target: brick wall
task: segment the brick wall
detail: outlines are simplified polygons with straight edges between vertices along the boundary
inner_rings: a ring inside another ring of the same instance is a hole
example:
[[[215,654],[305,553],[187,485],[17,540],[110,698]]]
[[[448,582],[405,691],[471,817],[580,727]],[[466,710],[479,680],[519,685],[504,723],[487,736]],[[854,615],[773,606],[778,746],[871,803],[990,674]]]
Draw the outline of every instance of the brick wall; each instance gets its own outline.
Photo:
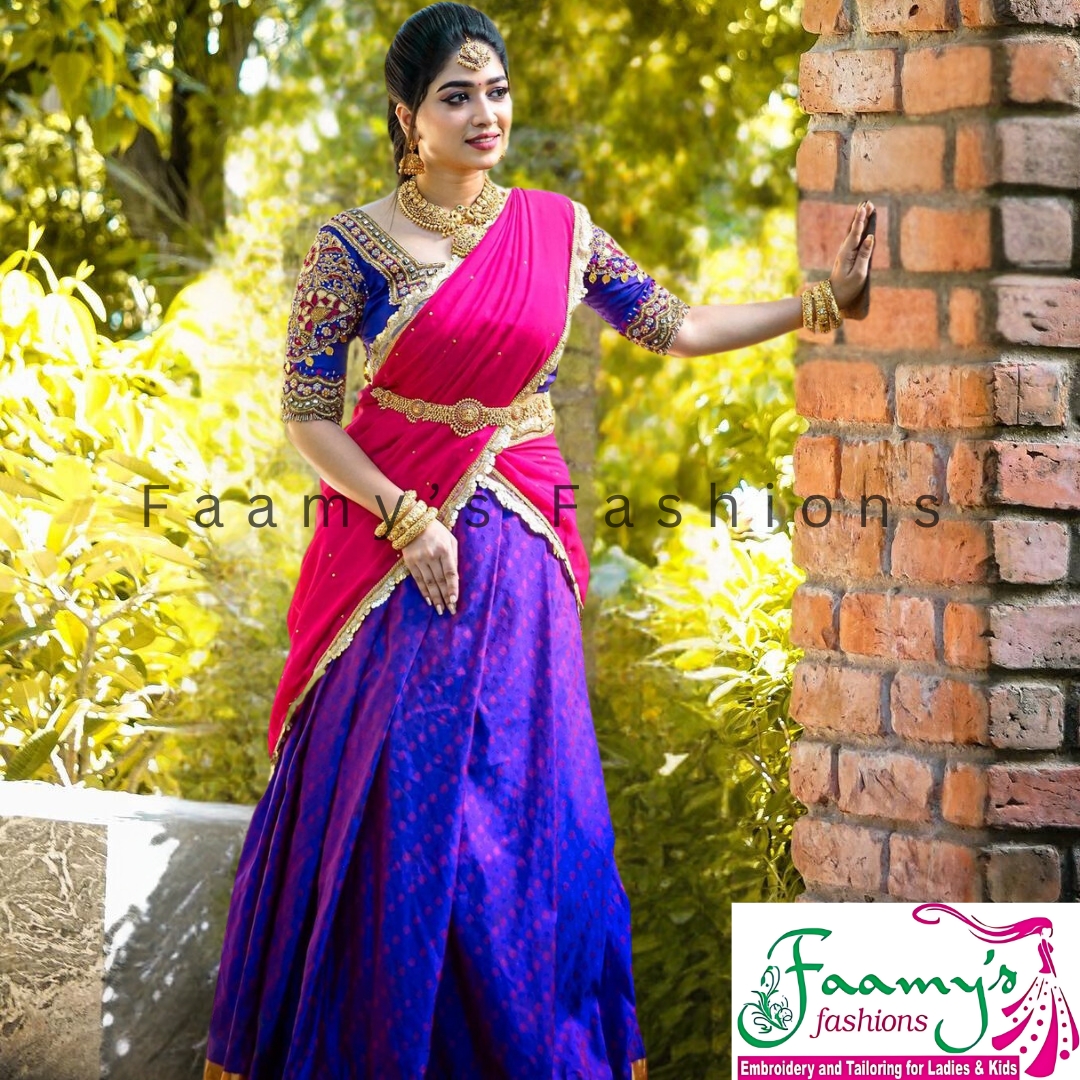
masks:
[[[800,102],[812,121],[798,155],[800,261],[807,284],[824,278],[859,201],[870,196],[879,210],[870,317],[826,335],[799,334],[796,406],[811,424],[795,449],[796,492],[807,500],[796,526],[795,559],[808,575],[793,603],[793,641],[806,651],[795,673],[791,712],[805,729],[792,757],[791,789],[809,809],[794,830],[793,855],[812,900],[1058,901],[1080,898],[1080,156],[1080,0],[806,0],[803,21],[820,38],[800,64]]]

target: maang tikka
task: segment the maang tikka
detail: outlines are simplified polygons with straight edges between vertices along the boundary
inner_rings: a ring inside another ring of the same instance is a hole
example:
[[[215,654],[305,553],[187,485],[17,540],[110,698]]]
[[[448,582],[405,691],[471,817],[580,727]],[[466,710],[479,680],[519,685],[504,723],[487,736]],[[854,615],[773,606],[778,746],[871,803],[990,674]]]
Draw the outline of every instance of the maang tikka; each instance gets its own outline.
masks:
[[[480,70],[492,60],[492,53],[483,43],[467,37],[461,46],[457,58],[457,62],[466,68],[476,71]]]

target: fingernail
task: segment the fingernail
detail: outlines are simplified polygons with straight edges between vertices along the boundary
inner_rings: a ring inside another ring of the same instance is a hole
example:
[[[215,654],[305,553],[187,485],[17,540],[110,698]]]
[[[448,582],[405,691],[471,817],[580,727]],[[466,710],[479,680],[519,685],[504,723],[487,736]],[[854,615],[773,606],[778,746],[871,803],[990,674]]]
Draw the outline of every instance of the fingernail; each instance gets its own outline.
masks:
[[[456,604],[451,602],[450,606],[450,610],[452,614],[456,615]]]
[[[441,603],[437,603],[436,606],[437,611],[441,616],[443,613],[443,608]]]
[[[429,606],[432,606],[432,602],[430,598],[425,596],[425,599]]]

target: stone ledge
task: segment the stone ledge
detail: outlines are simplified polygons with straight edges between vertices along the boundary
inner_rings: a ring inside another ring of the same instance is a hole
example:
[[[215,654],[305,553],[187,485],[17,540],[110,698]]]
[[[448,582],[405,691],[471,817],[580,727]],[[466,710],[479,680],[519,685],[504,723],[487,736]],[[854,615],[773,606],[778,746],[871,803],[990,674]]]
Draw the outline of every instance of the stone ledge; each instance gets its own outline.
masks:
[[[0,944],[0,1026],[5,1031],[0,1070],[5,1080],[84,1080],[96,1076],[117,1080],[154,1075],[155,1080],[199,1080],[227,910],[239,854],[254,808],[59,786],[40,782],[0,782],[0,906],[12,919]]]

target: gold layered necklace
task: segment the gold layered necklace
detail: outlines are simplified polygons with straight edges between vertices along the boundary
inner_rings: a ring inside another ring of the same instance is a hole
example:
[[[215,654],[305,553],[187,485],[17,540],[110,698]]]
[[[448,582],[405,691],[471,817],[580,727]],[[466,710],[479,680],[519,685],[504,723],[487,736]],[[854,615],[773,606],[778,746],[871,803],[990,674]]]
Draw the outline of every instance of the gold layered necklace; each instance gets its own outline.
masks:
[[[415,179],[411,177],[398,186],[397,204],[405,216],[420,227],[438,232],[444,237],[452,235],[451,255],[463,257],[473,250],[482,238],[487,228],[496,218],[504,205],[506,194],[485,175],[483,187],[474,202],[468,206],[460,204],[450,210],[429,201],[419,192]]]

